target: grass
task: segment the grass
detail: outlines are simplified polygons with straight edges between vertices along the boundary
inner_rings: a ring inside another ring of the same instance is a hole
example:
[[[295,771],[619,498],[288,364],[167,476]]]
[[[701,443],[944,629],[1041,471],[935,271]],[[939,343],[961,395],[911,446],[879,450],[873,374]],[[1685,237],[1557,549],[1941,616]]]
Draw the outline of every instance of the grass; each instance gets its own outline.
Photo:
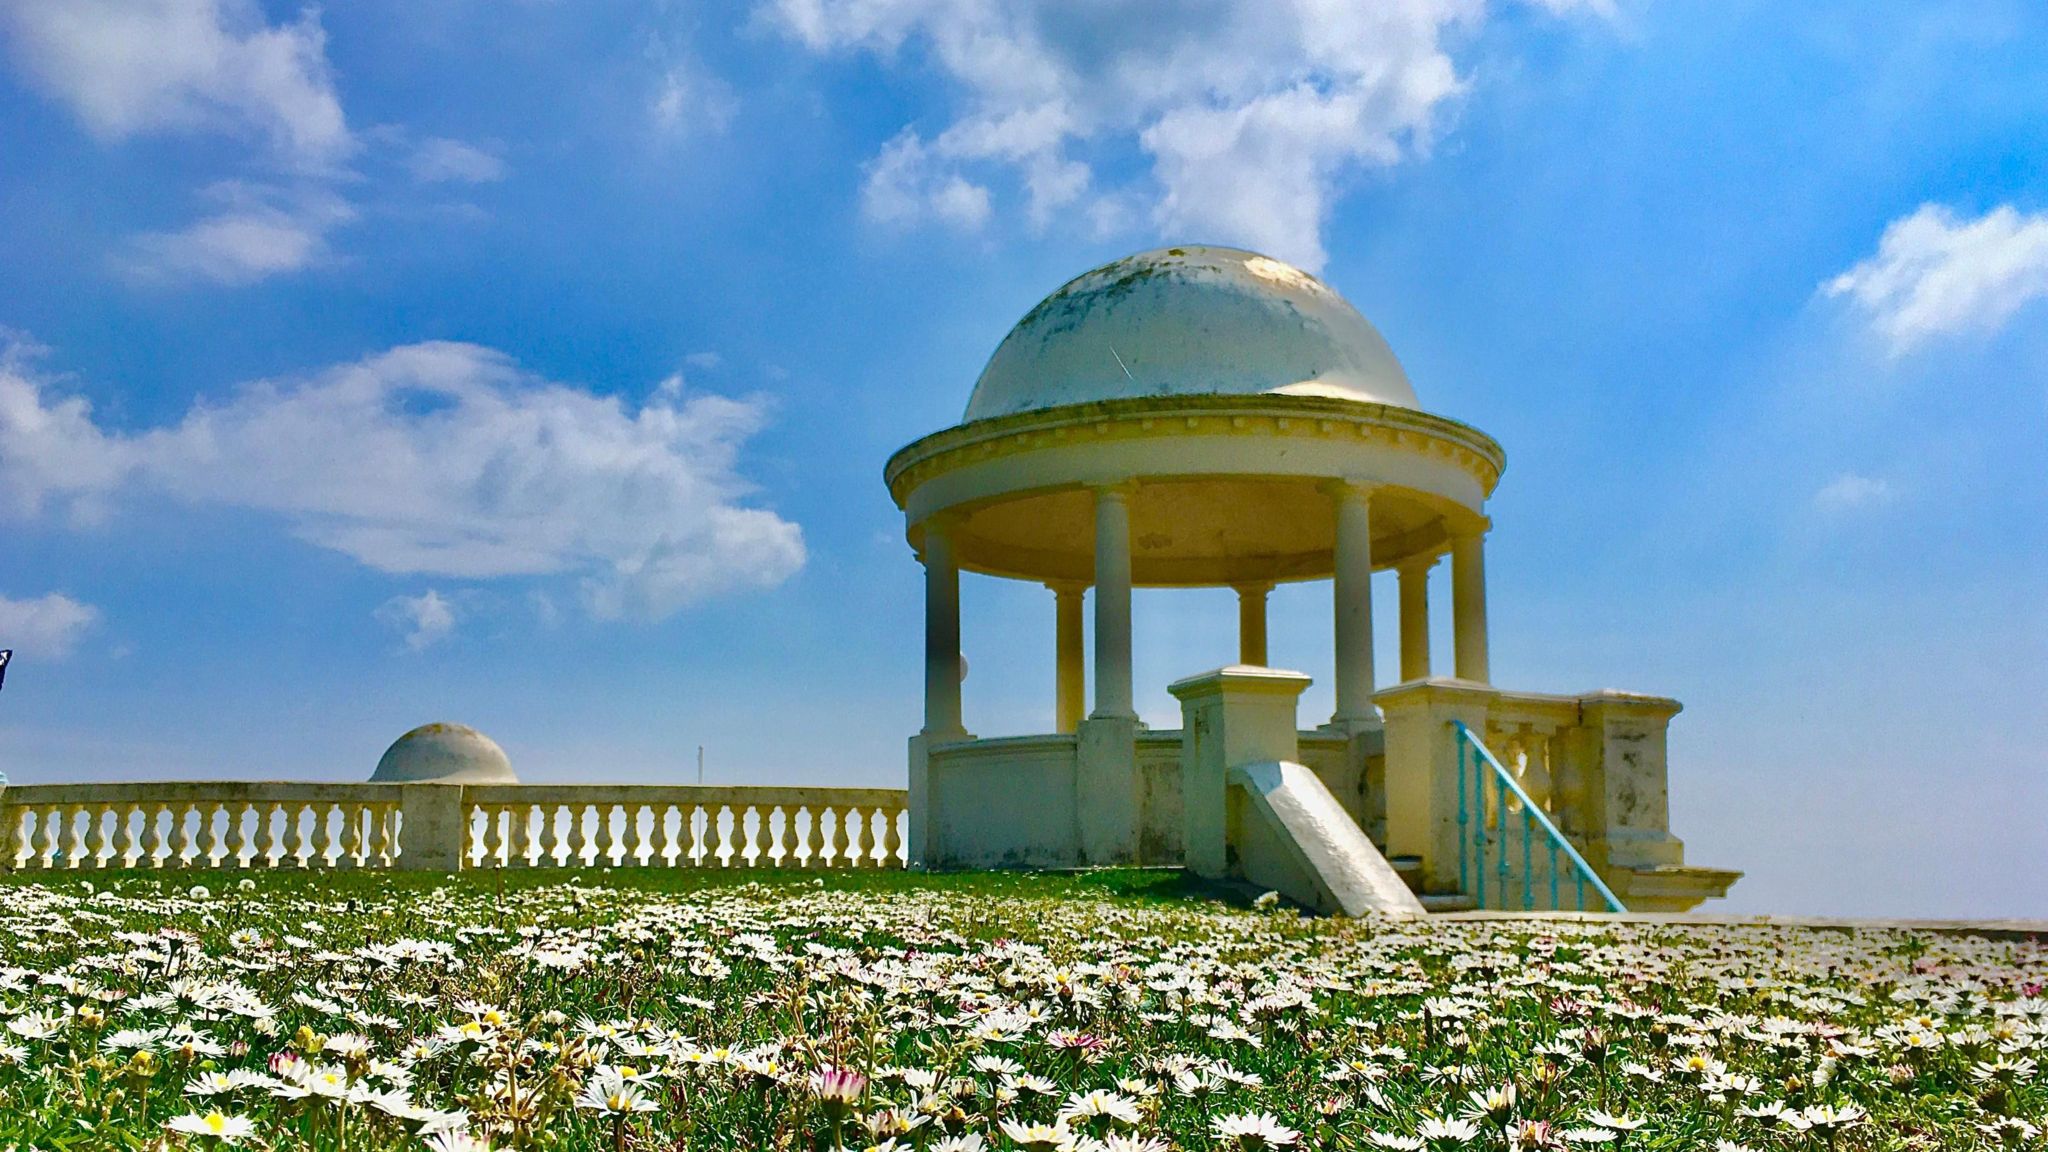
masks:
[[[1325,1148],[1942,1149],[2036,1147],[2048,1099],[2038,1061],[2048,1042],[2048,953],[2028,942],[1859,931],[1555,922],[1338,921],[1305,918],[1162,869],[1071,873],[729,872],[588,869],[495,873],[112,873],[0,878],[0,1149],[223,1147],[333,1150],[845,1148],[903,1150]]]

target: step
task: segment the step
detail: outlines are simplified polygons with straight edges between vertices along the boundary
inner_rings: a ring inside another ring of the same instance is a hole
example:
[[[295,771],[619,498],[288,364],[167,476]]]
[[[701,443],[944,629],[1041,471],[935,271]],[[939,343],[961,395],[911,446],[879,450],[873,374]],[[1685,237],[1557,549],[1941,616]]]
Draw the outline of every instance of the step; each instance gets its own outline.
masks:
[[[1456,893],[1428,894],[1419,897],[1426,911],[1433,913],[1464,912],[1476,910],[1477,904],[1473,898],[1467,895]]]

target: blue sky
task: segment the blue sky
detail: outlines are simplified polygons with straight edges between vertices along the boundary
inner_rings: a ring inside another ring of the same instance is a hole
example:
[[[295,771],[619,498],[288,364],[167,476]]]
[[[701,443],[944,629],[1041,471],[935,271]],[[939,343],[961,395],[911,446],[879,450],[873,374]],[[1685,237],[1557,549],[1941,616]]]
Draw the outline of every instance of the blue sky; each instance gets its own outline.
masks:
[[[527,778],[686,779],[702,743],[715,781],[894,784],[919,715],[919,574],[879,475],[891,450],[956,420],[987,353],[1036,298],[1093,264],[1166,241],[1240,243],[1317,269],[1386,333],[1428,407],[1491,432],[1509,452],[1489,548],[1495,680],[1532,691],[1622,687],[1685,700],[1672,732],[1673,823],[1695,861],[1748,869],[1725,911],[2048,916],[2030,867],[2048,856],[2048,495],[2048,15],[2036,4],[1541,2],[802,0],[590,4],[367,0],[315,9],[249,0],[0,0],[0,643],[20,652],[0,701],[0,767],[16,780],[183,776],[359,778],[398,732],[434,718],[471,722],[499,739]],[[1043,730],[1051,721],[1051,597],[1043,589],[966,581],[967,722],[982,734]],[[1234,655],[1228,594],[1145,592],[1137,598],[1140,707],[1155,724],[1176,722],[1167,682]],[[1327,586],[1276,593],[1272,658],[1318,677],[1303,714],[1329,710]]]

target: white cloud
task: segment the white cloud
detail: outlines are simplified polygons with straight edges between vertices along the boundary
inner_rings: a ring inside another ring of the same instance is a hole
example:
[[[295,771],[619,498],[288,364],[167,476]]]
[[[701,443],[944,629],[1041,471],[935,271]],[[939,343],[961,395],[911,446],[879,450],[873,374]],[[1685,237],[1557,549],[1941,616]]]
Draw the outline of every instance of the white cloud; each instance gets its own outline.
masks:
[[[0,24],[10,31],[17,62],[35,85],[66,104],[96,134],[113,140],[147,132],[201,129],[252,130],[265,136],[277,154],[307,168],[328,167],[346,155],[352,143],[325,54],[325,38],[315,9],[305,9],[294,23],[271,25],[255,0],[0,0]]]
[[[2022,214],[2008,204],[1966,221],[1946,207],[1927,204],[1885,227],[1876,254],[1829,281],[1822,290],[1831,297],[1847,296],[1859,307],[1896,357],[1908,353],[1936,336],[1994,332],[2030,301],[2048,296],[2048,213]]]
[[[862,200],[863,213],[871,220],[892,225],[916,225],[931,219],[971,231],[981,228],[991,212],[988,188],[970,182],[941,163],[935,163],[922,139],[907,129],[867,165]]]
[[[657,129],[667,134],[680,134],[695,130],[723,132],[737,110],[737,101],[727,84],[692,64],[672,62],[663,67],[651,106],[652,118]]]
[[[423,183],[461,182],[474,184],[495,182],[504,178],[506,170],[503,160],[494,152],[457,140],[445,138],[430,138],[421,141],[415,146],[408,160],[408,167],[416,181]]]
[[[311,266],[329,257],[327,236],[334,228],[355,218],[355,211],[344,201],[317,188],[290,194],[228,181],[209,190],[210,197],[224,203],[218,212],[178,231],[141,234],[133,240],[131,250],[116,262],[133,279],[151,282],[180,282],[197,279],[240,286]]]
[[[1888,480],[1844,472],[1815,492],[1814,504],[1821,512],[1840,513],[1889,503],[1896,493]]]
[[[742,587],[775,585],[800,568],[805,554],[799,526],[743,502],[750,492],[737,470],[739,450],[765,417],[761,403],[662,390],[637,406],[531,376],[493,350],[465,344],[429,343],[404,346],[303,378],[249,384],[222,402],[196,404],[181,422],[131,434],[101,430],[83,402],[51,394],[49,383],[17,367],[0,373],[0,509],[30,515],[51,504],[100,505],[128,489],[165,494],[194,504],[248,509],[281,516],[298,536],[384,572],[474,579],[551,575],[572,577],[596,615],[660,617],[703,597]]]
[[[381,605],[373,615],[379,621],[399,631],[407,647],[414,651],[421,651],[451,636],[456,626],[456,615],[450,602],[435,590],[429,589],[424,594],[414,597],[396,596]]]
[[[762,0],[765,16],[814,53],[867,52],[889,63],[929,59],[958,91],[958,107],[936,137],[910,126],[868,164],[863,206],[871,218],[896,224],[934,219],[956,228],[979,227],[990,215],[991,179],[1008,172],[1020,186],[1034,227],[1070,217],[1098,230],[1132,216],[1128,200],[1176,237],[1250,244],[1315,269],[1323,262],[1321,230],[1347,173],[1394,164],[1428,145],[1443,106],[1462,86],[1444,43],[1447,32],[1483,18],[1481,0],[1408,0],[1384,5],[1338,0],[1205,0],[1176,6],[1125,0]],[[1150,160],[1150,184],[1101,186],[1098,157],[1123,147]],[[1544,7],[1603,11],[1603,1],[1544,0]]]
[[[80,636],[98,621],[99,610],[62,594],[51,593],[34,599],[12,599],[0,594],[0,648],[18,649],[22,655],[37,655],[60,658],[71,652]]]

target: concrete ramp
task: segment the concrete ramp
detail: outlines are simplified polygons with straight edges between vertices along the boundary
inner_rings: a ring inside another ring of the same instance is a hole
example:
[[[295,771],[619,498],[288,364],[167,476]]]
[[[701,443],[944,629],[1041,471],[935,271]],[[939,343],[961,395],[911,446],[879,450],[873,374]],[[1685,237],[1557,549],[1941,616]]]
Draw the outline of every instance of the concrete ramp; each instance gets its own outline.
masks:
[[[1249,881],[1273,890],[1321,912],[1346,915],[1425,915],[1425,908],[1312,770],[1291,760],[1244,764],[1230,770],[1231,845],[1240,874]]]

